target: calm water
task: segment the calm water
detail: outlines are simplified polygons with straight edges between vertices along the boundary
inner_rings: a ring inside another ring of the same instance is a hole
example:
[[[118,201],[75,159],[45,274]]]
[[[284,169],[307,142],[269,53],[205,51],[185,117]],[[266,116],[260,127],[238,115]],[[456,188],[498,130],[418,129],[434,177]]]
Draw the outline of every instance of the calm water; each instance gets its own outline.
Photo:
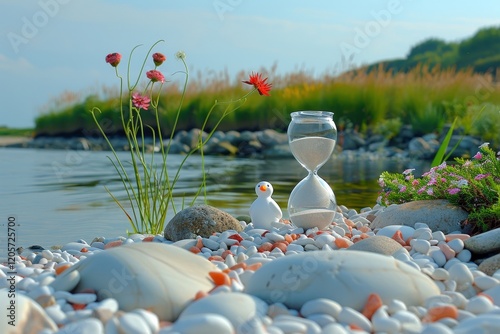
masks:
[[[124,235],[129,226],[124,214],[105,191],[105,186],[121,199],[125,197],[119,178],[107,157],[111,153],[102,152],[15,149],[0,149],[1,198],[0,203],[0,249],[6,244],[7,221],[9,216],[16,217],[16,247],[39,244],[45,247],[62,244],[82,238],[89,242],[96,236],[114,237]],[[284,216],[289,217],[286,208],[289,194],[295,185],[306,176],[305,170],[293,159],[262,160],[207,156],[205,160],[209,187],[208,203],[235,215],[248,215],[248,209],[255,198],[254,185],[261,180],[272,182],[274,189],[274,198],[282,208]],[[401,172],[408,167],[417,168],[416,173],[421,173],[428,167],[427,163],[384,159],[351,161],[333,158],[318,172],[333,188],[338,204],[357,209],[375,204],[379,189],[376,181],[383,170]],[[175,191],[179,210],[182,206],[182,199],[191,200],[201,180],[200,156],[191,156],[185,165]],[[169,159],[171,173],[176,172],[183,156],[171,155]],[[127,159],[129,153],[121,152],[122,159]],[[174,216],[172,210],[166,220]]]

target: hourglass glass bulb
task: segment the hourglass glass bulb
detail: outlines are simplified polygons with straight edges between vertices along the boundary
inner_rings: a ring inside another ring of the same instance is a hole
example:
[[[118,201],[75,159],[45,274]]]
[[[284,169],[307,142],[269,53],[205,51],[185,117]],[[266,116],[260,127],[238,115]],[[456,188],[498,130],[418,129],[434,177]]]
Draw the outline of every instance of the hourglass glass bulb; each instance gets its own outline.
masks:
[[[255,187],[255,191],[258,197],[252,204],[250,208],[250,214],[251,220],[255,228],[270,229],[273,222],[278,222],[282,217],[282,212],[278,204],[270,197],[273,193],[273,187],[269,182],[265,181],[260,181]]]

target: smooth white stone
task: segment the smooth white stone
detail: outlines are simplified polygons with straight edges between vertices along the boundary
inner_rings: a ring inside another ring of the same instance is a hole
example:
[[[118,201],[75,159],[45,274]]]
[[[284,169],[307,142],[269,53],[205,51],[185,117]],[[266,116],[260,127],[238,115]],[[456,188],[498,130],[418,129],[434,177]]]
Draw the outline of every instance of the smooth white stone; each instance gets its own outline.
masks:
[[[254,317],[259,318],[263,317],[267,312],[268,305],[258,298],[245,294],[235,292],[237,293],[221,293],[213,294],[193,302],[186,307],[179,316],[179,320],[187,316],[198,315],[211,312],[221,315],[228,319],[236,329]]]
[[[367,332],[371,332],[373,328],[371,322],[362,314],[356,310],[350,307],[345,306],[342,309],[337,318],[337,321],[346,325],[354,324],[358,326]]]
[[[20,282],[16,284],[16,288],[22,290],[29,291],[38,287],[39,284],[34,279],[30,277],[23,278]]]
[[[19,267],[21,268],[17,268],[17,275],[24,277],[28,277],[34,274],[34,268],[32,267]]]
[[[420,253],[424,254],[428,254],[429,251],[431,246],[429,241],[428,240],[418,239],[413,239],[411,242],[412,249]]]
[[[292,243],[288,245],[287,250],[288,251],[294,251],[298,253],[299,252],[304,252],[304,247],[300,245],[296,244]]]
[[[246,253],[246,255],[250,257],[255,254],[261,254],[258,251],[257,247],[254,245],[253,245],[249,247],[245,253]]]
[[[439,306],[452,303],[452,299],[451,296],[442,294],[442,295],[435,296],[429,297],[431,298],[426,299],[425,303],[425,307],[428,308]]]
[[[462,262],[468,262],[470,261],[472,257],[472,253],[467,249],[464,249],[457,254],[456,253],[456,258]]]
[[[67,277],[73,273],[79,273],[80,277],[79,284],[74,286],[76,293],[89,288],[97,292],[98,300],[110,297],[116,299],[120,305],[120,309],[127,312],[139,308],[147,309],[157,314],[161,320],[172,321],[176,319],[184,307],[193,300],[194,296],[200,291],[208,292],[214,285],[208,274],[211,271],[220,271],[215,266],[201,257],[176,246],[157,243],[145,243],[141,242],[108,249],[93,255],[84,260],[79,262],[59,275],[51,285],[56,290],[61,290],[61,286],[67,287]]]
[[[81,251],[81,249],[90,247],[90,245],[82,243],[76,242],[72,242],[68,243],[61,248],[62,254],[66,254],[64,252],[71,250],[79,252]],[[64,258],[64,255],[63,256]]]
[[[308,244],[304,246],[305,251],[318,251],[319,249],[316,245],[312,244]]]
[[[227,255],[225,259],[225,263],[228,267],[232,267],[232,266],[236,265],[236,261],[233,255],[232,254],[228,254],[230,255]]]
[[[413,238],[416,239],[431,240],[432,238],[432,230],[428,228],[417,228],[413,234]]]
[[[332,300],[324,298],[318,298],[305,302],[300,310],[301,316],[302,314],[305,318],[314,314],[326,314],[332,316],[333,318],[337,318],[339,314],[343,307],[338,303]]]
[[[420,318],[414,313],[411,312],[407,310],[400,310],[391,315],[391,319],[392,318],[398,321],[402,326],[404,328],[407,326],[414,328],[420,328],[421,324]]]
[[[450,279],[456,281],[458,291],[462,291],[473,283],[474,278],[471,272],[467,266],[460,262],[451,266],[448,270],[450,277]]]
[[[443,294],[445,294],[451,297],[451,303],[460,309],[464,309],[467,303],[467,300],[464,295],[458,292],[447,291]]]
[[[86,319],[91,317],[93,312],[92,310],[85,309],[81,310],[71,310],[66,312],[64,309],[67,317],[67,322],[72,322],[81,320]]]
[[[265,238],[269,239],[272,242],[283,241],[285,240],[284,236],[281,235],[274,232],[270,232],[265,234]]]
[[[334,323],[336,322],[335,318],[327,314],[314,313],[316,314],[312,314],[306,317],[307,319],[312,321],[318,324],[322,328],[332,323]]]
[[[328,325],[322,329],[322,334],[348,334],[352,333],[349,329],[349,331],[342,325],[337,323],[333,323],[333,324]]]
[[[97,296],[95,294],[91,293],[75,293],[77,294],[72,294],[67,297],[67,301],[72,303],[79,304],[88,304],[93,302],[97,300]]]
[[[333,245],[335,239],[332,235],[328,234],[319,234],[315,239],[315,245],[319,248],[321,248],[326,245]]]
[[[289,314],[289,310],[288,309],[284,304],[280,303],[272,303],[274,304],[269,305],[267,315],[268,316],[271,318],[275,318],[277,316],[281,314]]]
[[[487,333],[500,333],[500,317],[493,315],[483,314],[476,317],[470,318],[463,321],[458,324],[453,330],[454,334]],[[481,328],[481,332],[477,331]]]
[[[347,251],[325,252],[320,251],[292,255],[274,260],[272,265],[264,265],[249,279],[246,285],[246,292],[270,302],[282,302],[290,308],[300,309],[305,302],[319,298],[331,299],[344,306],[348,306],[358,310],[363,308],[368,297],[372,293],[378,293],[385,303],[397,298],[408,305],[421,305],[427,297],[440,294],[438,287],[429,277],[391,257],[362,251]]]
[[[447,243],[449,247],[455,251],[457,253],[461,252],[464,248],[464,244],[463,240],[459,239],[452,239]]]
[[[315,241],[314,239],[305,237],[306,238],[300,238],[296,240],[292,241],[291,245],[292,244],[295,244],[303,246],[310,245],[314,245]]]
[[[240,242],[241,246],[242,246],[248,249],[248,248],[253,247],[255,247],[255,242],[248,240],[243,240]]]
[[[392,299],[387,306],[387,311],[389,314],[393,314],[399,311],[406,311],[407,309],[406,305],[401,301],[397,299]]]
[[[416,222],[414,225],[414,228],[417,229],[429,229],[429,226],[425,223],[420,222]]]
[[[34,300],[35,300],[39,297],[45,295],[49,296],[53,294],[54,293],[54,289],[48,286],[37,286],[39,287],[35,288],[28,293],[28,296]]]
[[[209,249],[214,251],[218,249],[219,249],[219,243],[213,240],[205,238],[202,239],[203,246],[209,248]]]
[[[429,254],[437,265],[440,267],[443,267],[446,263],[446,257],[443,252],[438,248],[436,249],[432,249],[429,253]]]
[[[446,239],[445,234],[441,231],[436,231],[432,233],[432,240],[441,241],[445,241]]]
[[[118,328],[120,333],[129,334],[134,334],[138,333],[145,334],[153,333],[145,319],[140,315],[136,313],[130,312],[124,314],[118,318]]]
[[[316,323],[308,319],[307,319],[300,317],[295,317],[288,315],[279,315],[274,319],[273,324],[277,322],[288,322],[290,323],[294,322],[298,322],[304,324],[306,327],[306,333],[311,334],[320,334],[321,332],[321,327]]]
[[[58,304],[56,304],[45,308],[45,311],[50,318],[57,324],[60,325],[65,323],[66,319],[66,315]]]
[[[377,235],[392,237],[398,230],[401,231],[404,240],[406,240],[411,237],[412,237],[415,231],[413,227],[401,225],[390,225],[382,228],[378,231]]]
[[[235,333],[233,326],[226,318],[220,315],[211,313],[204,314],[199,314],[185,317],[176,321],[170,328],[160,330],[159,334],[176,333],[189,334],[210,333],[231,334]]]
[[[399,321],[395,319],[389,317],[384,307],[380,307],[373,316],[371,320],[374,332],[389,333],[400,333],[401,325]]]
[[[422,334],[454,334],[454,331],[444,324],[443,323],[435,322],[436,323],[425,324],[421,333]]]
[[[66,325],[57,332],[57,334],[104,334],[104,327],[101,321],[95,318],[90,318],[86,319],[80,320],[73,322]]]
[[[500,281],[497,279],[493,277],[489,276],[478,276],[474,278],[474,285],[475,285],[482,291],[483,291],[495,288],[495,287],[500,286]]]
[[[491,311],[494,307],[493,302],[492,304],[491,300],[484,296],[479,295],[469,299],[465,308],[465,310],[470,312],[474,314],[482,314]]]
[[[445,281],[449,279],[449,272],[446,270],[442,268],[436,268],[432,273],[431,277],[435,280],[441,281]]]
[[[286,334],[299,333],[307,333],[307,326],[304,324],[300,322],[296,321],[283,320],[281,321],[277,321],[273,322],[273,326],[279,328],[282,332]]]
[[[449,259],[445,265],[444,264],[443,268],[449,271],[450,268],[454,265],[458,263],[462,263],[462,262],[454,257],[450,259]]]
[[[333,231],[339,235],[340,237],[344,237],[346,235],[346,231],[343,227],[339,226],[335,226],[332,228],[332,232]]]

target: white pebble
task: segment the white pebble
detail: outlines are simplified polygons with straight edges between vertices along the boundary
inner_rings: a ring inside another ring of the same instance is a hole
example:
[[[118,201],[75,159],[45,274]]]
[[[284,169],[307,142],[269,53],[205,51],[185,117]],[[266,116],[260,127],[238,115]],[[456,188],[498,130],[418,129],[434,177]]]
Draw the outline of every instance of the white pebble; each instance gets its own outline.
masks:
[[[407,310],[400,310],[402,311],[398,311],[391,316],[392,318],[397,320],[401,323],[404,328],[409,327],[420,327],[421,323],[420,318],[415,314]]]
[[[209,313],[207,314],[197,314],[185,316],[176,321],[167,331],[161,330],[160,333],[180,333],[187,334],[210,333],[231,334],[235,332],[233,326],[226,317],[216,314]]]
[[[429,255],[433,258],[434,262],[440,267],[443,267],[446,263],[446,257],[443,252],[439,249],[434,249],[432,250],[431,250]]]
[[[457,325],[454,329],[454,334],[484,333],[500,333],[500,324],[499,317],[494,315],[483,314],[476,317],[470,318],[465,320]],[[483,329],[479,333],[478,329]]]
[[[474,284],[482,291],[492,288],[500,284],[499,280],[490,276],[478,276],[474,278]]]
[[[209,248],[209,249],[214,251],[218,249],[219,249],[219,243],[213,240],[205,238],[202,239],[203,246]]]
[[[445,234],[441,231],[436,231],[432,233],[432,239],[438,241],[445,241],[446,239]]]
[[[477,296],[473,297],[467,302],[465,309],[465,310],[470,312],[474,314],[480,314],[485,313],[493,309],[494,307],[490,299],[484,296],[480,295]],[[500,317],[499,320],[500,322]]]
[[[399,333],[401,328],[401,324],[398,320],[389,317],[384,307],[380,307],[375,313],[371,319],[374,331],[384,333]]]
[[[432,232],[429,228],[425,228],[425,227],[423,228],[415,229],[415,231],[413,234],[413,238],[416,239],[431,240],[432,238]]]
[[[472,253],[467,249],[463,249],[463,250],[459,252],[456,256],[456,258],[462,262],[468,262],[470,261],[472,257]]]
[[[323,314],[315,313],[317,314],[312,314],[306,318],[318,324],[322,328],[332,323],[334,323],[337,321],[333,317],[327,314]]]
[[[102,322],[95,318],[90,318],[86,319],[80,320],[73,322],[66,325],[57,332],[57,334],[104,334],[104,328]]]
[[[445,281],[449,279],[449,272],[446,270],[442,268],[436,268],[433,272],[431,276],[434,280],[441,281]]]
[[[421,334],[452,334],[455,332],[443,323],[436,322],[434,323],[426,324],[421,332]]]
[[[145,321],[152,333],[154,333],[158,332],[160,326],[158,317],[156,314],[146,310],[142,309],[137,309],[130,312],[137,314],[142,317]]]
[[[313,314],[326,314],[331,316],[337,318],[343,307],[338,303],[332,300],[324,298],[319,298],[308,301],[301,306],[300,312],[305,318]]]
[[[343,325],[337,323],[333,323],[333,324],[328,325],[322,329],[322,334],[348,334],[353,332],[347,330]]]
[[[387,311],[389,314],[393,314],[399,311],[406,311],[407,309],[406,304],[400,300],[396,299],[392,299],[387,306],[388,306]]]
[[[286,240],[285,239],[284,236],[281,235],[274,232],[270,232],[265,234],[265,238],[266,238],[273,242],[282,241]]]
[[[68,302],[76,304],[85,304],[85,305],[96,301],[97,297],[94,293],[78,293],[74,294],[71,294],[66,298]]]
[[[431,247],[430,243],[428,240],[418,239],[413,239],[411,242],[412,249],[420,253],[424,254],[428,254],[429,251]]]
[[[464,309],[467,303],[467,298],[462,294],[458,292],[448,291],[447,291],[443,293],[451,297],[451,303],[457,307],[459,309]]]
[[[66,319],[66,315],[58,304],[56,304],[45,308],[45,311],[54,322],[59,325],[64,323]]]
[[[53,258],[53,253],[49,250],[43,250],[41,253],[41,254],[44,258],[48,260],[52,260]]]
[[[450,248],[451,248],[457,253],[461,252],[464,248],[464,244],[463,240],[459,239],[452,239],[447,243]]]
[[[454,280],[457,284],[457,290],[460,291],[464,290],[472,284],[474,280],[474,278],[469,268],[465,264],[458,262],[450,267],[448,270],[451,280]]]
[[[127,334],[140,333],[149,334],[147,333],[152,333],[148,324],[142,316],[136,313],[129,312],[124,314],[118,318],[118,321],[120,333],[122,332]]]
[[[364,330],[368,332],[372,332],[372,324],[364,315],[357,311],[349,307],[343,307],[338,316],[337,319],[339,322],[347,325],[354,324],[358,326]]]
[[[307,331],[307,326],[301,322],[285,320],[281,320],[283,321],[274,321],[273,323],[273,327],[277,327],[278,328],[285,334],[302,333],[306,333]]]
[[[323,248],[323,246],[327,245],[331,245],[334,243],[335,239],[332,235],[328,234],[319,234],[315,239],[315,245],[319,248]]]
[[[299,317],[295,317],[290,315],[279,315],[274,319],[273,323],[274,325],[277,323],[283,322],[288,323],[300,323],[306,326],[306,333],[311,334],[317,334],[321,333],[321,328],[318,324],[311,320]],[[281,326],[276,326],[279,327]]]

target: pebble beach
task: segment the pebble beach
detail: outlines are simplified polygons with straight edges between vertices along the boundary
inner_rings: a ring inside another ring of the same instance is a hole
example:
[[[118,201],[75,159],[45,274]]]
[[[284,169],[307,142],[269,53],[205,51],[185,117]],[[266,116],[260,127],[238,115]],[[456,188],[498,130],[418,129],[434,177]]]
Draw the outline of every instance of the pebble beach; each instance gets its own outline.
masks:
[[[472,237],[459,231],[444,232],[430,229],[426,223],[417,223],[413,226],[393,225],[372,229],[372,220],[385,209],[377,206],[356,211],[341,205],[333,223],[324,230],[297,228],[285,221],[274,224],[270,230],[257,229],[241,220],[241,231],[229,230],[174,242],[161,235],[131,235],[127,237],[97,237],[92,241],[78,240],[69,242],[58,249],[42,249],[35,246],[23,250],[11,261],[0,264],[0,304],[4,314],[0,327],[1,333],[344,333],[498,333],[500,329],[500,274],[498,256],[498,231],[494,230]],[[475,258],[477,252],[489,255],[495,261],[486,266]],[[10,306],[15,305],[15,312],[8,312]]]

